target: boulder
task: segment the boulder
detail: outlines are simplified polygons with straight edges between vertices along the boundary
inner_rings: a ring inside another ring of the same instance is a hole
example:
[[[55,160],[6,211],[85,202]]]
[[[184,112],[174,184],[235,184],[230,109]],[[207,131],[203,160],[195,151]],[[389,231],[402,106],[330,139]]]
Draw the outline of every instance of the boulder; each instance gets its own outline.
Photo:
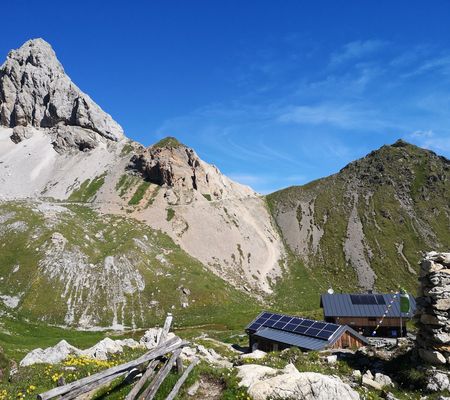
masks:
[[[162,328],[149,328],[144,334],[141,338],[139,342],[142,345],[149,349],[156,347],[162,333]],[[176,335],[170,331],[167,336],[167,340],[171,339]]]
[[[440,372],[434,372],[429,375],[427,379],[427,384],[426,389],[431,392],[440,392],[445,390],[449,390],[450,386],[449,378],[447,374]]]
[[[255,365],[247,365],[238,367],[239,371],[238,375],[241,379],[241,386],[247,386],[249,395],[255,400],[264,400],[273,398],[280,399],[326,400],[333,399],[344,399],[355,400],[360,398],[357,392],[338,378],[310,372],[300,373],[293,364],[289,364],[283,370],[279,370],[263,366]]]
[[[337,355],[331,355],[326,357],[326,360],[328,364],[335,364],[337,361]]]
[[[374,378],[374,376],[370,370],[368,370],[364,373],[363,377],[365,377],[365,378],[373,380]]]
[[[180,356],[182,360],[192,362],[195,358],[199,358],[203,360],[212,365],[217,366],[221,368],[231,368],[233,364],[212,349],[207,348],[202,345],[196,345],[189,347],[184,347]]]
[[[61,362],[66,359],[69,355],[73,355],[80,356],[82,353],[82,351],[75,347],[70,345],[67,341],[61,340],[57,345],[44,349],[38,348],[34,350],[29,353],[21,360],[20,365],[22,367],[40,363],[56,364]]]
[[[375,382],[379,383],[383,389],[384,388],[394,386],[392,379],[388,376],[381,373],[376,373],[374,378]]]
[[[100,360],[108,360],[108,354],[115,354],[123,351],[123,347],[137,348],[143,346],[140,343],[132,339],[118,340],[113,340],[109,338],[105,338],[90,348],[82,351],[83,355]]]
[[[383,386],[381,384],[370,378],[365,375],[363,375],[362,380],[362,385],[367,387],[371,389],[380,390],[382,390]]]
[[[421,275],[422,277],[427,275],[430,273],[438,271],[444,268],[444,266],[430,259],[426,259],[422,261],[421,268]]]
[[[59,125],[51,131],[54,138],[52,142],[53,148],[59,153],[63,153],[69,150],[75,150],[87,152],[95,148],[99,144],[100,140],[97,133],[79,127]]]
[[[14,127],[12,135],[11,134],[10,138],[16,145],[24,140],[31,138],[33,134],[33,129],[29,127],[21,126],[17,126],[15,127]]]
[[[446,358],[439,352],[435,350],[431,350],[420,348],[419,351],[419,356],[425,361],[433,365],[446,364]]]
[[[132,348],[143,347],[140,343],[132,339],[117,340],[113,340],[109,338],[105,338],[92,347],[85,350],[81,350],[71,345],[64,340],[60,341],[57,345],[44,349],[39,348],[32,351],[25,356],[20,363],[20,366],[27,366],[40,363],[55,364],[60,363],[66,359],[69,355],[78,356],[83,356],[100,360],[107,360],[109,354],[114,354],[123,351],[123,347],[128,347]]]
[[[279,372],[275,369],[270,367],[260,365],[252,364],[249,364],[236,367],[238,371],[237,376],[240,381],[239,386],[241,387],[243,386],[247,388],[260,381],[264,378],[273,376]]]
[[[435,305],[434,306],[437,310],[448,311],[450,308],[450,298],[443,298],[437,300]]]
[[[362,377],[362,375],[360,370],[353,370],[352,373],[352,377],[356,379],[361,379]]]

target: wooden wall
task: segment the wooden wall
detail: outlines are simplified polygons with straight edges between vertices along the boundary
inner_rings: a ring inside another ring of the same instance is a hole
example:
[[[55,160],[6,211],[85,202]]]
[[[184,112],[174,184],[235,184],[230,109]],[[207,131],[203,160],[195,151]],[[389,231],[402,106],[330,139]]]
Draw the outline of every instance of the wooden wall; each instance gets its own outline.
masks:
[[[336,349],[353,348],[357,348],[365,346],[365,343],[364,343],[358,338],[352,335],[348,332],[345,332],[333,345],[328,348],[331,348]]]
[[[343,325],[347,325],[351,327],[376,327],[381,319],[381,317],[377,318],[371,319],[367,317],[335,317],[335,323]],[[386,327],[400,327],[400,318],[392,317],[385,317],[381,326]],[[403,325],[407,324],[406,323],[406,317],[403,321]]]

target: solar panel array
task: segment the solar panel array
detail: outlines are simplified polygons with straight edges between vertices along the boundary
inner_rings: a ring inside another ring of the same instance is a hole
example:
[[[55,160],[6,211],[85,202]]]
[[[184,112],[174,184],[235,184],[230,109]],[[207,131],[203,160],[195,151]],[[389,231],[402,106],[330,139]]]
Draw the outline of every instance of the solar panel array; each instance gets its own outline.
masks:
[[[363,294],[365,295],[350,295],[351,301],[353,305],[386,305],[383,295]]]
[[[320,339],[327,340],[341,327],[335,324],[311,320],[298,317],[292,317],[284,315],[264,312],[254,321],[252,323],[247,329],[255,331],[264,327],[271,328],[294,333],[308,336]]]

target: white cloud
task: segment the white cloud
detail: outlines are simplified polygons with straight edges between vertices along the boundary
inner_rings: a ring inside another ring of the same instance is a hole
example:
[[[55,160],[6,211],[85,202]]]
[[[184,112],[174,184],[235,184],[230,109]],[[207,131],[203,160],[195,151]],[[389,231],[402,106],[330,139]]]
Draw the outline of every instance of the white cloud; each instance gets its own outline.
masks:
[[[434,134],[432,130],[428,130],[424,131],[418,130],[419,131],[415,131],[408,135],[409,138],[419,138],[423,139],[426,138],[430,138],[434,136]]]
[[[380,40],[367,40],[365,41],[359,40],[345,44],[340,50],[336,52],[331,55],[330,65],[335,66],[342,63],[347,61],[364,57],[377,51],[386,45],[386,43]]]
[[[374,117],[373,112],[361,110],[356,106],[332,104],[325,104],[327,103],[314,106],[310,106],[304,105],[291,107],[279,116],[279,122],[315,125],[330,125],[342,128],[353,128],[365,125],[367,126],[374,123]]]

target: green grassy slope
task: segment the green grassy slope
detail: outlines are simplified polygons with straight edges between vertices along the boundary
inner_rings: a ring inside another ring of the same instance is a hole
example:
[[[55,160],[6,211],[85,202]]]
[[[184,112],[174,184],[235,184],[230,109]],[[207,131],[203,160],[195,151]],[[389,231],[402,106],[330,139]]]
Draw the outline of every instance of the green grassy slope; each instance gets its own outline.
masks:
[[[72,204],[54,204],[58,211],[45,212],[46,218],[37,204],[8,202],[0,204],[0,217],[3,222],[0,229],[0,295],[4,296],[0,302],[0,309],[7,315],[53,325],[84,326],[82,321],[88,321],[88,325],[110,326],[114,323],[132,327],[149,327],[161,322],[168,311],[176,314],[176,323],[180,325],[221,324],[226,328],[242,318],[246,320],[259,310],[258,303],[247,295],[236,290],[210,272],[199,262],[180,249],[168,236],[132,219],[107,215],[100,215],[88,207]],[[65,241],[63,249],[58,250],[61,235]]]
[[[287,211],[294,211],[299,215],[299,202],[306,202],[314,208],[314,225],[324,231],[317,252],[310,246],[307,254],[300,257],[316,278],[324,284],[346,291],[354,291],[359,288],[355,271],[345,254],[344,248],[350,216],[357,195],[357,214],[362,223],[365,247],[365,257],[377,275],[376,288],[380,290],[392,290],[402,285],[414,292],[417,286],[417,265],[422,251],[439,250],[450,250],[450,161],[418,147],[400,141],[391,146],[385,146],[362,159],[352,163],[335,175],[312,182],[308,185],[289,188],[267,196],[271,210],[286,240],[296,241],[285,221],[280,221],[280,215]],[[301,225],[302,220],[297,217],[291,224]]]

